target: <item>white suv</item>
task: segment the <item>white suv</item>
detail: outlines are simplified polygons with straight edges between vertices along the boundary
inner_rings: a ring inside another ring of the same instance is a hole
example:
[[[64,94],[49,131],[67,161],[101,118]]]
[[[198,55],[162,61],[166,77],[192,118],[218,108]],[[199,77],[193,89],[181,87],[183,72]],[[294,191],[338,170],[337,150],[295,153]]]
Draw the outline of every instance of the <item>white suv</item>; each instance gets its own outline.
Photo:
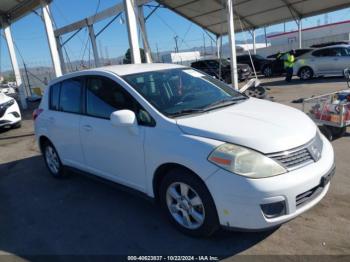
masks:
[[[308,210],[322,199],[328,190],[330,179],[334,173],[334,156],[332,146],[318,130],[315,124],[301,111],[279,104],[247,97],[214,78],[189,68],[178,65],[155,64],[113,66],[73,73],[54,80],[46,91],[39,108],[34,112],[36,137],[49,170],[55,178],[63,176],[67,167],[75,168],[135,189],[158,201],[169,219],[182,231],[192,235],[210,235],[220,226],[254,230],[264,229],[277,226]]]
[[[4,94],[4,93],[0,92],[0,128],[20,127],[22,118],[21,117],[21,113],[18,105],[15,99],[11,97]]]
[[[307,80],[313,77],[326,76],[343,76],[344,69],[350,67],[350,45],[335,45],[317,49],[309,52],[299,57],[298,58],[294,66],[294,74],[298,76],[303,80]]]

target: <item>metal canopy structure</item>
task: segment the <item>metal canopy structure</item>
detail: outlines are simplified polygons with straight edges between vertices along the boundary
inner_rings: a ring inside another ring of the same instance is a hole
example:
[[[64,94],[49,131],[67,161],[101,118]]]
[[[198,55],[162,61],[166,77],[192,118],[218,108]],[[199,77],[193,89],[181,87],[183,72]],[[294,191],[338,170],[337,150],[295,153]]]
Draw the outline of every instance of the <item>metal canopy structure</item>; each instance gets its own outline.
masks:
[[[8,20],[12,23],[39,7],[40,7],[42,1],[38,0],[1,0],[0,9],[0,16]],[[51,0],[47,2],[51,2],[53,0]]]
[[[341,9],[343,8],[350,7],[350,0],[233,0],[234,25],[236,33],[241,31],[240,18],[244,30],[251,30],[262,27],[292,20],[299,20],[303,18]],[[227,0],[158,0],[157,2],[163,5],[214,34],[218,36],[227,34],[228,30],[226,12],[226,8]]]

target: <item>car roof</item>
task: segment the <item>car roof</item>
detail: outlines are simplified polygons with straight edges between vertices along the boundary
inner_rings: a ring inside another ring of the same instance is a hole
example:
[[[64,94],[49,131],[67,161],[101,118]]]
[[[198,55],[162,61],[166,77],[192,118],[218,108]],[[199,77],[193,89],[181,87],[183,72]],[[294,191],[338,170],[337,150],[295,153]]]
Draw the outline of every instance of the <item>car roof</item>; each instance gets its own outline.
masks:
[[[129,64],[117,65],[107,66],[93,69],[90,71],[107,71],[112,72],[120,76],[121,76],[140,73],[153,71],[157,71],[171,69],[182,68],[186,68],[186,66],[176,64],[156,63],[151,63],[149,64],[143,63],[141,64]]]
[[[89,72],[93,73],[100,72],[106,72],[113,73],[119,76],[121,76],[146,72],[166,70],[170,69],[183,68],[189,68],[182,65],[175,64],[157,63],[151,63],[149,64],[143,63],[141,64],[131,64],[115,65],[107,66],[96,68],[84,70],[74,72],[65,74],[61,76],[50,81],[49,86],[68,79],[76,77],[89,75]]]
[[[319,48],[314,49],[317,50],[328,49],[333,48],[342,47],[346,47],[346,48],[350,47],[350,45],[344,44],[338,44],[340,45],[335,45],[327,46]]]

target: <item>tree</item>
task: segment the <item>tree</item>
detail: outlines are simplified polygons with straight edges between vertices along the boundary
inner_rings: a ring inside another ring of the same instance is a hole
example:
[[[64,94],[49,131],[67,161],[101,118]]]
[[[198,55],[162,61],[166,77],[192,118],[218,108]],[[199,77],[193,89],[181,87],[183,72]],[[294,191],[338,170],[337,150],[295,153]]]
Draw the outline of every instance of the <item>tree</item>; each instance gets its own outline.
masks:
[[[123,64],[131,64],[131,56],[130,47],[126,52],[123,60]],[[144,49],[140,48],[141,59],[142,63],[145,63],[146,62],[146,58],[145,54]]]
[[[4,76],[4,81],[2,82],[6,83],[11,82],[15,82],[16,80],[14,73],[10,73],[6,76]]]

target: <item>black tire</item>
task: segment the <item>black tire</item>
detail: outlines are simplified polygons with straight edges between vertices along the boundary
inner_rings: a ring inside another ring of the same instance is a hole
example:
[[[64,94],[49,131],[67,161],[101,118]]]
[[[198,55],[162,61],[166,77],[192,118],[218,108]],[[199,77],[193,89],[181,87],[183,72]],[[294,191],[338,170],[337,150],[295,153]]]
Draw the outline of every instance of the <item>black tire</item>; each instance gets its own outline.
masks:
[[[300,79],[304,80],[308,80],[312,79],[314,74],[313,70],[309,67],[303,67],[299,70],[298,75],[300,78]]]
[[[329,126],[320,126],[319,128],[323,135],[330,141],[334,140],[333,139],[333,134],[330,129]]]
[[[265,77],[272,77],[273,73],[272,72],[272,68],[269,66],[267,66],[263,68],[263,72],[261,73],[263,73]]]
[[[207,237],[213,234],[220,228],[219,221],[215,204],[209,191],[202,180],[188,170],[183,168],[176,168],[168,172],[162,180],[159,190],[159,194],[160,204],[162,209],[164,213],[171,222],[177,229],[186,234],[191,236],[202,237]],[[179,223],[175,219],[171,213],[167,203],[167,191],[170,187],[177,183],[182,183],[187,185],[197,193],[201,200],[204,208],[204,220],[202,224],[198,228],[192,229],[187,228]]]
[[[55,178],[62,178],[66,176],[66,173],[56,149],[55,148],[51,142],[47,141],[45,141],[42,146],[42,152],[44,160],[44,161],[51,175]],[[54,152],[56,154],[57,158],[57,172],[54,172],[53,168],[49,162],[47,154],[49,153],[46,151],[50,150],[51,147],[52,152]]]
[[[333,138],[339,138],[345,135],[346,131],[346,127],[338,127],[328,126],[328,128],[332,134]]]
[[[14,125],[13,126],[14,129],[20,128],[22,126],[21,122],[19,122]]]

